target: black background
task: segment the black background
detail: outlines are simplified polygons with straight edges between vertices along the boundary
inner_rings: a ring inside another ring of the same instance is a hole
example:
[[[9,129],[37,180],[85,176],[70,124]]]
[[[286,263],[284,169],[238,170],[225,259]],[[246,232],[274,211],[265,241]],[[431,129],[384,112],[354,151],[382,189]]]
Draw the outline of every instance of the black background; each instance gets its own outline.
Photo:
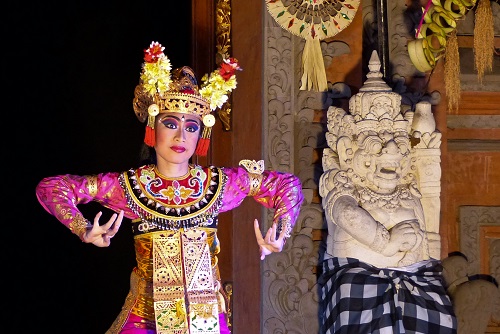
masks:
[[[81,241],[38,204],[34,188],[43,177],[61,174],[91,174],[110,171],[122,171],[138,166],[140,149],[144,134],[144,125],[137,120],[132,109],[133,91],[139,79],[144,50],[153,40],[161,43],[174,68],[190,64],[191,26],[191,1],[165,1],[65,1],[58,4],[42,1],[19,2],[4,9],[3,69],[4,95],[3,111],[4,137],[4,189],[3,260],[4,322],[8,324],[5,333],[104,333],[118,314],[128,293],[130,272],[135,263],[132,236],[127,219],[109,248],[99,248]],[[90,220],[101,209],[104,213],[101,222],[106,221],[112,213],[96,205],[90,204],[79,207]]]

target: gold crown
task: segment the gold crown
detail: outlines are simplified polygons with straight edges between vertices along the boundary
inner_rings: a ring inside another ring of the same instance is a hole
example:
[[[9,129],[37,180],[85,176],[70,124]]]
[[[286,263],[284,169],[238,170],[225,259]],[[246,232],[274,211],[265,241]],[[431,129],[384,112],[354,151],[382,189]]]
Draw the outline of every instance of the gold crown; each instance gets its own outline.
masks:
[[[140,84],[136,86],[134,97],[133,106],[136,115],[141,122],[145,122],[149,115],[155,116],[159,113],[170,111],[194,114],[202,118],[211,113],[210,104],[206,99],[201,96],[193,71],[190,67],[184,66],[173,71],[170,81],[168,91],[162,92],[157,92],[152,95],[146,90],[142,77]],[[157,110],[154,106],[158,106]]]
[[[182,113],[189,113],[198,115],[202,118],[211,112],[209,104],[205,99],[188,94],[178,93],[167,93],[162,95],[159,102],[160,111],[174,111]]]
[[[159,104],[160,112],[165,111],[174,111],[182,113],[189,113],[197,115],[203,119],[204,116],[210,114],[210,103],[200,95],[194,72],[190,67],[184,66],[173,71],[172,78],[168,91],[162,94],[159,94],[159,100],[155,101]]]

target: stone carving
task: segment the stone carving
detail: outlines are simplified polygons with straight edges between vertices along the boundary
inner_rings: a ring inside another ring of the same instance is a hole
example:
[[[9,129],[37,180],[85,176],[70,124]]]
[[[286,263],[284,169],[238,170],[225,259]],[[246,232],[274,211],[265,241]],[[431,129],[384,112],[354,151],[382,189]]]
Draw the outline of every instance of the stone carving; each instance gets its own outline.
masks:
[[[497,261],[497,266],[494,265],[494,258],[490,257],[490,266],[486,272],[482,270],[480,264],[481,260],[480,251],[480,231],[482,227],[493,226],[500,227],[500,206],[462,206],[459,208],[460,226],[460,248],[462,253],[467,257],[469,264],[470,272],[479,273],[488,273],[493,275],[497,281],[500,281],[500,267]],[[495,252],[490,249],[490,256],[494,256]],[[500,253],[496,252],[496,257],[500,256]]]
[[[265,260],[262,267],[262,317],[262,327],[265,333],[287,333],[318,334],[318,318],[319,293],[316,269],[323,251],[321,238],[314,233],[325,229],[322,209],[317,189],[322,170],[317,151],[326,146],[324,136],[325,128],[323,122],[316,117],[333,104],[333,99],[351,96],[350,87],[342,82],[328,83],[328,92],[303,91],[299,89],[301,75],[302,53],[305,41],[281,28],[270,15],[266,15],[265,41],[264,56],[266,60],[264,90],[267,101],[264,105],[264,117],[266,121],[265,141],[268,145],[265,151],[265,164],[271,169],[296,173],[301,179],[305,200],[301,208],[301,213],[291,237],[287,242],[281,255]],[[350,51],[343,43],[336,41],[326,42],[322,40],[321,45],[325,66],[329,65],[333,58]],[[272,212],[267,212],[268,221],[272,221]]]
[[[319,189],[328,228],[328,233],[322,271],[318,283],[321,287],[321,333],[372,332],[426,332],[431,328],[438,333],[455,333],[456,322],[451,301],[442,283],[440,257],[439,213],[440,207],[440,156],[441,134],[436,130],[430,103],[423,101],[416,104],[415,112],[401,104],[401,95],[393,91],[382,79],[379,56],[374,50],[368,64],[369,72],[363,86],[349,101],[349,112],[337,107],[330,107],[327,112],[327,147],[323,153],[322,163],[324,171],[320,178]]]
[[[429,102],[421,102],[417,104],[416,112],[408,111],[401,113],[401,96],[393,92],[381,78],[378,57],[375,51],[370,61],[370,72],[364,85],[350,101],[350,114],[340,108],[330,107],[328,111],[328,131],[326,136],[329,147],[323,153],[323,174],[320,180],[320,191],[329,228],[327,243],[327,254],[339,257],[352,257],[380,267],[401,267],[431,258],[440,259],[440,241],[439,232],[440,154],[441,135],[436,130]],[[420,142],[412,147],[410,137]]]
[[[317,174],[312,166],[312,162],[314,149],[318,144],[314,137],[319,137],[322,129],[313,123],[314,111],[326,103],[331,103],[331,99],[319,97],[325,95],[317,92],[299,91],[302,43],[303,39],[292,35],[280,27],[270,15],[266,15],[266,40],[265,57],[266,61],[264,90],[266,94],[267,102],[264,109],[264,118],[267,122],[265,135],[268,146],[265,151],[265,164],[272,169],[297,173],[301,179],[305,198],[297,224],[281,255],[264,260],[262,267],[262,312],[261,327],[265,333],[293,333],[318,334],[318,323],[317,318],[319,297],[316,282],[317,278],[313,270],[318,263],[319,241],[313,240],[311,231],[323,228],[322,211],[321,205],[312,202],[314,191],[317,187]],[[268,221],[272,221],[272,212],[267,211]]]
[[[498,325],[499,318],[495,316],[496,307],[499,303],[500,299],[500,292],[497,282],[493,276],[482,274],[473,274],[466,256],[462,254],[449,254],[451,255],[443,260],[443,276],[448,287],[448,291],[452,299],[456,316],[458,321],[457,334],[476,334],[485,333],[490,322]]]

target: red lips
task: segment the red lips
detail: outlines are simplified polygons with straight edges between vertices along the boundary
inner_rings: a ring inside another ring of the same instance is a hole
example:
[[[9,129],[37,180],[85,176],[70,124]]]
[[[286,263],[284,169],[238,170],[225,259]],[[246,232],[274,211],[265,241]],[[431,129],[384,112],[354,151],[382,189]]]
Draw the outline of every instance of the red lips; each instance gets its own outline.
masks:
[[[171,149],[176,152],[178,153],[182,153],[186,151],[186,148],[181,146],[172,146]]]

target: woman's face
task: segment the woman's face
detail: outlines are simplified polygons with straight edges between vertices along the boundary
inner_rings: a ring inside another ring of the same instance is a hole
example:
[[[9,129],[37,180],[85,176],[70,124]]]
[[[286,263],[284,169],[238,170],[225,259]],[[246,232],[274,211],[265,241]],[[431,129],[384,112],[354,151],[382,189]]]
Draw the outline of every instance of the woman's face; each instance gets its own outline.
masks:
[[[155,130],[156,134],[156,141],[155,148],[157,156],[157,161],[162,160],[168,163],[172,163],[179,164],[188,163],[195,151],[200,134],[201,122],[200,118],[194,115],[172,112],[158,114],[156,118]]]

